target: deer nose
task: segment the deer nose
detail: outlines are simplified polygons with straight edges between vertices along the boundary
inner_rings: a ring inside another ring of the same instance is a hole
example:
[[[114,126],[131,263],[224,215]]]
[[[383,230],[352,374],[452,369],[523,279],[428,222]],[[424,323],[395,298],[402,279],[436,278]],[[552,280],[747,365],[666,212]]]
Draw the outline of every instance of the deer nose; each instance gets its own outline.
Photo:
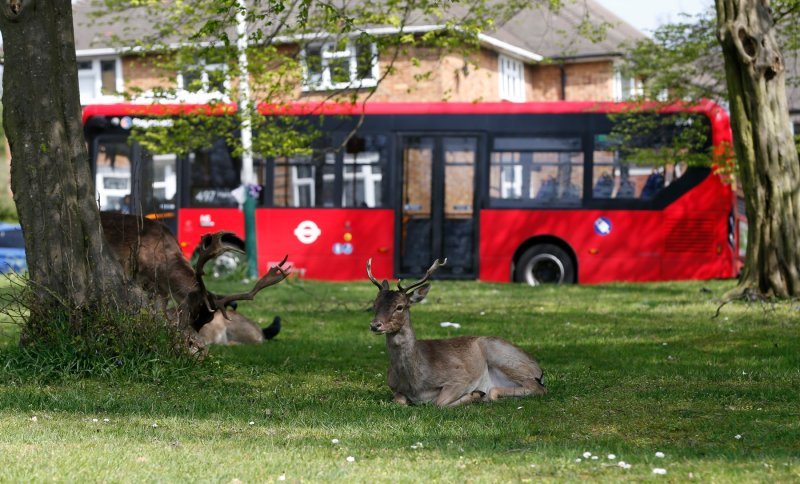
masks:
[[[370,324],[370,330],[373,332],[381,332],[382,328],[382,322],[377,320],[373,320]]]

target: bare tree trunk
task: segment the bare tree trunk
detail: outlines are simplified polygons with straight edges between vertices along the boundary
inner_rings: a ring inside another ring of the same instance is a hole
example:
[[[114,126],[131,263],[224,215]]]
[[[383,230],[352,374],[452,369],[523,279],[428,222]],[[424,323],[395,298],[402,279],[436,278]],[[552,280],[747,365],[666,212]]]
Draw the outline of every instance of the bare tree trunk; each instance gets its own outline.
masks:
[[[766,296],[788,297],[800,295],[800,171],[786,99],[784,62],[778,46],[769,0],[716,0],[718,35],[724,54],[729,95],[734,144],[745,201],[749,225],[745,266],[738,289]]]
[[[143,300],[141,291],[131,286],[117,261],[104,243],[81,121],[71,4],[70,0],[0,0],[0,28],[2,32],[5,63],[3,98],[3,120],[11,151],[11,184],[25,238],[28,265],[36,303],[45,308],[59,305],[80,313],[82,309],[110,308],[125,311],[138,309]]]

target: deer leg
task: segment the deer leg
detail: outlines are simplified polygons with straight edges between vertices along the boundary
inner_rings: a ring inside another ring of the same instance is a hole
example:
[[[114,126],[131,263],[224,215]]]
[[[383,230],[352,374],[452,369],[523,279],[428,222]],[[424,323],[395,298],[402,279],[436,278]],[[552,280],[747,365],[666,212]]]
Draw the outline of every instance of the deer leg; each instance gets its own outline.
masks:
[[[452,407],[475,402],[482,400],[485,394],[479,391],[474,391],[469,393],[465,393],[465,389],[460,386],[456,387],[452,386],[444,386],[434,402],[435,405],[442,407],[447,406]]]
[[[522,397],[533,394],[538,395],[543,395],[547,393],[546,389],[535,381],[535,385],[515,387],[495,387],[491,388],[488,395],[488,399],[491,401],[495,401],[507,397]]]
[[[410,402],[406,396],[401,393],[397,392],[396,392],[393,397],[393,401],[401,405],[410,405],[411,402]]]

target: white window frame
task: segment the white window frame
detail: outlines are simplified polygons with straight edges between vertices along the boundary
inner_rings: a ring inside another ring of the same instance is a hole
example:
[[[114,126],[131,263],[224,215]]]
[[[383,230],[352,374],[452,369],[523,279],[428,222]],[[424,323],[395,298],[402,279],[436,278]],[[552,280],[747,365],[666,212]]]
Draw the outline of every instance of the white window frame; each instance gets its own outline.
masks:
[[[198,68],[200,74],[202,88],[198,91],[189,91],[186,89],[184,75],[183,71],[179,71],[176,76],[177,96],[181,100],[197,100],[201,101],[212,100],[216,100],[227,101],[230,90],[230,80],[227,65],[220,63],[207,64],[203,59],[197,64],[187,67],[186,70]],[[211,89],[209,77],[209,73],[215,71],[224,71],[225,77],[223,82],[224,92]]]
[[[312,45],[320,50],[322,70],[320,81],[310,80],[307,62],[308,47],[304,47],[301,52],[303,83],[302,89],[304,92],[322,90],[349,89],[367,88],[376,86],[379,75],[379,68],[377,47],[376,43],[370,43],[371,57],[371,78],[363,79],[358,79],[358,63],[356,43],[351,38],[342,50],[336,50],[339,43],[335,41]],[[348,59],[350,77],[349,81],[335,83],[331,81],[330,60]]]
[[[373,208],[378,206],[377,193],[377,189],[383,180],[383,175],[380,171],[380,154],[377,152],[361,152],[357,157],[351,154],[344,155],[342,202],[344,208],[347,188],[345,188],[348,183],[355,184],[360,180],[363,184],[363,190],[364,202],[368,207]],[[353,166],[353,172],[347,173],[347,166]],[[378,173],[373,172],[373,167],[379,167]]]
[[[104,58],[84,59],[78,59],[78,63],[91,63],[91,67],[86,69],[81,69],[79,65],[78,73],[79,87],[81,78],[86,79],[91,79],[92,83],[91,89],[92,93],[90,98],[86,99],[81,97],[80,101],[82,105],[101,102],[118,102],[123,97],[119,94],[124,90],[124,84],[122,74],[122,65],[120,57],[102,57]],[[115,65],[115,94],[102,94],[102,76],[101,61],[114,61]]]
[[[524,63],[516,59],[506,56],[502,54],[498,54],[498,67],[499,95],[500,99],[515,102],[523,102],[526,100],[525,87],[525,72]]]
[[[613,83],[613,99],[617,102],[630,100],[635,97],[639,97],[643,95],[643,86],[641,82],[634,78],[625,77],[618,68],[615,68]]]

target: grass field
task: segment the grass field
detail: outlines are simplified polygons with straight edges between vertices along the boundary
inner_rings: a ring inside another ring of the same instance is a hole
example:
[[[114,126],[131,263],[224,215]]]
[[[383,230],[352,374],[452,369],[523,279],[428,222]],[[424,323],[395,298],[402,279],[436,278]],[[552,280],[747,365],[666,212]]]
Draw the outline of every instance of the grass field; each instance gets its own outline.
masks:
[[[548,396],[445,409],[429,406],[403,407],[393,404],[385,379],[387,365],[384,338],[368,333],[368,307],[375,290],[369,283],[337,284],[290,281],[264,291],[256,302],[240,304],[240,310],[268,324],[274,314],[282,315],[285,327],[276,340],[256,347],[216,347],[201,368],[159,377],[41,381],[0,376],[0,481],[203,481],[226,482],[305,481],[381,482],[460,481],[488,482],[697,480],[703,482],[800,481],[800,305],[727,305],[715,320],[716,300],[733,283],[715,282],[536,288],[468,282],[435,282],[428,302],[413,308],[412,317],[418,337],[435,338],[466,334],[490,334],[507,338],[535,354],[545,370]],[[0,349],[15,342],[16,327],[0,323]],[[441,321],[459,322],[461,329],[441,328]]]

